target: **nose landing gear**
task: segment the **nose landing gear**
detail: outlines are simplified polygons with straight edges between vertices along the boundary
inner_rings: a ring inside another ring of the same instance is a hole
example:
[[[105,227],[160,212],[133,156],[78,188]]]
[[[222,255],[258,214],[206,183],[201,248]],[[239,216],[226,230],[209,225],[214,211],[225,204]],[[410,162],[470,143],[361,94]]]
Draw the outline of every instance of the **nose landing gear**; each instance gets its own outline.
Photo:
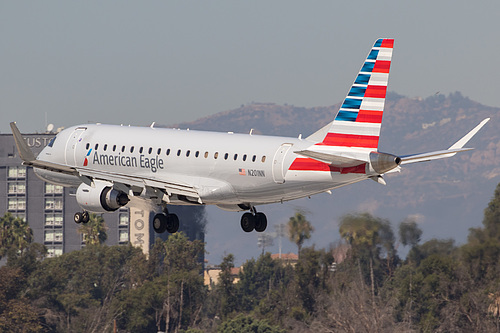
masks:
[[[84,212],[79,212],[75,213],[74,218],[74,222],[78,224],[81,223],[88,223],[89,221],[89,213],[86,211],[82,211]]]

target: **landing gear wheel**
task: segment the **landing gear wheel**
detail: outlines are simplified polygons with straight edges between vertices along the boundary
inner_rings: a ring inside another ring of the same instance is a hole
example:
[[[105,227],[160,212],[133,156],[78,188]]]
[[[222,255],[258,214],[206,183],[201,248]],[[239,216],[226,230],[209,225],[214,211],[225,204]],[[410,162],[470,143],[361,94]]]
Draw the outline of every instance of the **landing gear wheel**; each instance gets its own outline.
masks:
[[[250,213],[245,213],[241,218],[241,226],[244,232],[250,232],[253,231],[255,228],[255,217]]]
[[[163,214],[159,213],[161,214],[156,214],[153,219],[153,228],[156,233],[164,233],[167,228],[167,216],[164,214]]]
[[[84,223],[88,223],[90,218],[89,213],[86,211],[85,210],[82,214],[82,218],[81,222]]]
[[[169,214],[167,215],[167,219],[166,230],[170,233],[174,233],[178,231],[179,227],[179,219],[177,215],[175,214]]]
[[[265,214],[259,212],[254,216],[255,220],[255,230],[258,232],[263,232],[266,230],[267,226],[267,218]]]
[[[74,222],[78,224],[80,224],[83,220],[83,214],[80,212],[76,212],[74,215]]]

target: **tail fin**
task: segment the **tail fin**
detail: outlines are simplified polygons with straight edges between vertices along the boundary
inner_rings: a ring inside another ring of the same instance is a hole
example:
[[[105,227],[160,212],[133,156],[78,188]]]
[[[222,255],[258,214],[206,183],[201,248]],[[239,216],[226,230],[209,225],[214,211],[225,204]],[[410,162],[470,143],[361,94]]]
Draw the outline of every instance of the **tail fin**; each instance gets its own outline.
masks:
[[[308,139],[319,142],[318,145],[341,147],[351,147],[366,148],[372,150],[378,148],[378,144],[387,88],[389,73],[391,62],[394,39],[378,39],[374,44],[333,122],[311,135]]]

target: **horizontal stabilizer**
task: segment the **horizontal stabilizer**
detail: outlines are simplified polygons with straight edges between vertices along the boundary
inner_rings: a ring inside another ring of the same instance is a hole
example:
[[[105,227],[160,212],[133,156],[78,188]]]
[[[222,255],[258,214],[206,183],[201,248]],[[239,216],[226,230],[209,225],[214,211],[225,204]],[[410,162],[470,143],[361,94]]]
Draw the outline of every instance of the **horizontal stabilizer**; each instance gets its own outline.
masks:
[[[401,165],[409,164],[413,163],[429,161],[438,159],[451,157],[460,152],[472,150],[474,148],[463,148],[472,137],[490,120],[490,118],[486,118],[472,130],[450,147],[449,149],[445,150],[438,151],[426,153],[414,154],[405,156],[401,156]]]
[[[356,166],[367,161],[360,159],[351,157],[343,156],[339,154],[336,154],[314,150],[302,150],[300,151],[294,151],[296,154],[316,160],[333,166],[345,168],[346,167]]]

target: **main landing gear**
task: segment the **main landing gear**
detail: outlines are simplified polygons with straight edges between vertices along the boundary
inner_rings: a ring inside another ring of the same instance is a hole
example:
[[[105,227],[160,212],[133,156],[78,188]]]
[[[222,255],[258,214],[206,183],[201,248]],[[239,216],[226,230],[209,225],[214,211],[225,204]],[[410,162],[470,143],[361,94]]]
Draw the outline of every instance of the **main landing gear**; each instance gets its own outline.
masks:
[[[179,227],[179,217],[175,214],[169,214],[165,206],[164,213],[159,213],[154,216],[153,221],[153,227],[154,231],[158,233],[162,233],[166,231],[170,233],[174,233],[178,231]]]
[[[74,218],[74,222],[78,224],[83,223],[88,223],[89,221],[89,213],[86,211],[82,211],[84,212],[79,212],[75,213]]]
[[[267,218],[265,214],[260,212],[256,211],[255,207],[252,207],[250,213],[244,213],[241,218],[241,226],[244,232],[251,232],[254,230],[258,232],[262,232],[266,230],[267,226]]]

